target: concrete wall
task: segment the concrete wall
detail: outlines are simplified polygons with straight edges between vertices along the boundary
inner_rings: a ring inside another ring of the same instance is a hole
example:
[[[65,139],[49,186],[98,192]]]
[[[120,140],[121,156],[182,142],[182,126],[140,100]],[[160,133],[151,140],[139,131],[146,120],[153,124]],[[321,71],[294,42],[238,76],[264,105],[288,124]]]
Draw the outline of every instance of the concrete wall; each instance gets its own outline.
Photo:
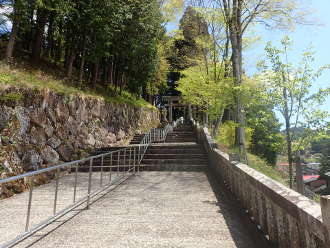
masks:
[[[330,222],[330,198],[325,196],[322,200],[322,210],[319,204],[273,180],[251,168],[247,165],[236,162],[230,162],[229,155],[224,153],[217,149],[212,147],[212,140],[206,129],[199,129],[199,137],[205,148],[208,152],[210,166],[218,178],[218,180],[226,185],[240,202],[253,221],[266,236],[273,247],[289,248],[302,247],[325,248],[330,246],[329,238]]]

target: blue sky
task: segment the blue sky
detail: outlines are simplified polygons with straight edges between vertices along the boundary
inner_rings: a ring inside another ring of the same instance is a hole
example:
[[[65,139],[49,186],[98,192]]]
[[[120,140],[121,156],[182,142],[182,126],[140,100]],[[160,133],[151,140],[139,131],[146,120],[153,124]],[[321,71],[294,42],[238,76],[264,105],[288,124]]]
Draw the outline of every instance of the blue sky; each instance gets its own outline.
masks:
[[[315,56],[315,69],[318,69],[319,67],[330,63],[330,44],[329,46],[330,38],[330,0],[307,0],[313,12],[311,19],[317,19],[320,25],[310,26],[297,26],[294,31],[272,30],[268,30],[261,26],[254,28],[255,33],[262,39],[255,44],[255,45],[244,53],[244,66],[247,73],[251,76],[256,70],[256,63],[264,57],[265,53],[264,49],[268,41],[272,41],[274,46],[278,46],[284,35],[288,35],[292,40],[294,44],[291,54],[292,62],[299,61],[299,57],[306,48],[312,44],[316,53]],[[313,90],[315,91],[320,87],[330,87],[330,71],[326,71],[318,81]],[[330,112],[330,96],[327,101],[321,108]],[[171,30],[177,28],[177,23],[172,23],[168,25],[168,29]]]
[[[315,60],[314,65],[316,70],[322,65],[330,64],[330,51],[329,47],[330,35],[330,19],[329,15],[330,11],[330,0],[314,0],[310,2],[310,4],[313,11],[311,18],[316,19],[322,25],[308,26],[297,26],[295,31],[271,30],[267,30],[263,27],[259,27],[255,28],[256,33],[262,38],[253,49],[246,51],[244,56],[245,64],[245,68],[248,74],[253,74],[256,70],[256,62],[265,56],[264,48],[268,41],[272,41],[273,45],[280,46],[280,41],[284,35],[288,35],[292,40],[294,44],[293,49],[290,54],[291,56],[292,62],[298,61],[301,54],[311,43],[315,52]],[[316,90],[321,87],[330,87],[330,70],[327,70],[319,79],[313,90]],[[321,108],[330,112],[330,96],[327,101]]]

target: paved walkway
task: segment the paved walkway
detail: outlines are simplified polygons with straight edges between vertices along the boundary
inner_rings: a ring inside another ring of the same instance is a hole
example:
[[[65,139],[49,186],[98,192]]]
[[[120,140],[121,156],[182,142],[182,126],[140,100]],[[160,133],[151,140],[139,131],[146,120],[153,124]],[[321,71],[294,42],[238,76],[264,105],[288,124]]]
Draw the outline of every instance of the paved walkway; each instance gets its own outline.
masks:
[[[62,219],[42,230],[32,237],[22,243],[17,247],[40,247],[44,248],[51,247],[81,247],[95,248],[105,247],[126,248],[155,247],[159,248],[172,247],[229,248],[227,247],[252,248],[258,247],[254,242],[233,208],[227,197],[221,193],[216,195],[211,186],[206,173],[202,172],[144,172],[137,176],[131,177],[125,182],[96,201],[89,210],[76,210]],[[0,229],[2,233],[5,229]]]
[[[14,238],[19,234],[23,232],[25,228],[29,192],[23,192],[25,193],[18,194],[8,199],[0,200],[0,245]],[[40,223],[46,219],[52,217],[54,208],[55,188],[55,179],[52,182],[38,187],[35,187],[33,191],[31,214],[30,227]],[[75,179],[74,174],[68,174],[70,175],[61,176],[59,182],[57,204],[57,212],[69,206],[73,203],[73,187]],[[76,199],[79,200],[87,195],[88,183],[88,173],[78,173],[77,180],[77,184]],[[100,189],[101,172],[93,172],[92,177],[92,191]],[[110,181],[109,172],[104,172],[102,176],[102,183],[106,184]],[[118,174],[112,171],[111,180],[114,182],[122,176],[122,172]]]

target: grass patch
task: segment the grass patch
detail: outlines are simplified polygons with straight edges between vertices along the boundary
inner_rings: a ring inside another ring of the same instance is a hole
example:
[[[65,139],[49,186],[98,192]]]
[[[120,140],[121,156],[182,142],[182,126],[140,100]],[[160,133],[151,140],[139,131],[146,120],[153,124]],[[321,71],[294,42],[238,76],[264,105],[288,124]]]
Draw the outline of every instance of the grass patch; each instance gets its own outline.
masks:
[[[248,153],[248,156],[249,166],[254,169],[265,175],[278,182],[286,186],[290,186],[289,185],[288,181],[284,179],[281,175],[279,171],[278,171],[273,167],[268,164],[267,163],[266,161],[255,155]]]
[[[6,94],[5,94],[1,96],[0,97],[0,101],[3,101],[8,102],[6,101],[16,102],[20,101],[23,97],[21,94],[17,93],[8,93]]]
[[[276,168],[270,165],[263,159],[253,154],[249,153],[248,154],[248,165],[252,168],[274,180],[286,186],[289,186],[289,182],[284,178],[282,176],[280,172],[276,170]],[[235,135],[234,123],[228,122],[226,127],[225,125],[225,132],[222,127],[222,133],[227,132],[226,134],[218,135],[218,136],[216,140],[218,144],[221,149],[222,150],[228,153],[232,153],[239,154],[238,149],[234,147]]]
[[[48,89],[57,93],[67,95],[80,95],[95,98],[100,98],[108,102],[127,104],[140,107],[155,108],[154,106],[142,99],[135,96],[127,91],[123,90],[121,95],[117,95],[113,88],[109,87],[106,91],[102,88],[97,89],[83,88],[68,82],[47,72],[27,66],[21,65],[15,67],[6,65],[4,62],[0,61],[0,89],[8,85],[18,87],[40,89],[38,90]],[[2,96],[0,100],[18,100],[22,98],[17,94],[6,95],[8,96]]]

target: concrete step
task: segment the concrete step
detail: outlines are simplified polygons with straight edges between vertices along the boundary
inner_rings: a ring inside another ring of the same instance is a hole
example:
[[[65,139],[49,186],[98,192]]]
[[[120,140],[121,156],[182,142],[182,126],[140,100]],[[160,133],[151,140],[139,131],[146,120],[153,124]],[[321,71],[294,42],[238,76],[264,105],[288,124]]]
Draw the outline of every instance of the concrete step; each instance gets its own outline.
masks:
[[[207,160],[205,159],[143,159],[142,162],[142,164],[154,165],[163,164],[183,164],[190,165],[203,164],[207,164]]]
[[[139,144],[142,140],[144,138],[145,134],[136,134],[130,142],[130,144]]]
[[[140,141],[131,141],[130,144],[140,144],[142,142]]]
[[[199,148],[193,148],[181,149],[183,148],[175,149],[165,149],[157,148],[147,149],[146,155],[149,154],[159,154],[157,155],[164,154],[201,154],[202,152],[203,151]]]
[[[156,154],[154,153],[165,154],[171,153],[175,154],[179,153],[180,154],[193,153],[197,152],[200,153],[204,151],[199,147],[185,148],[178,147],[180,148],[163,149],[165,148],[148,148],[147,153],[151,153]]]
[[[93,172],[100,172],[101,170],[106,173],[110,173],[110,168],[112,173],[113,172],[120,171],[120,172],[127,171],[131,170],[132,171],[134,167],[131,165],[125,164],[127,165],[114,165],[110,167],[102,167],[102,169],[100,165],[94,165],[92,169]],[[89,173],[89,166],[86,165],[86,166],[79,167],[79,172]],[[137,171],[137,166],[136,169]]]
[[[184,154],[152,154],[148,153],[150,154],[145,154],[144,159],[206,159],[206,157],[204,154],[200,153],[196,153],[192,154],[188,153]]]
[[[173,132],[182,133],[192,133],[195,131],[192,129],[174,129]]]
[[[167,135],[169,136],[195,136],[195,133],[191,132],[172,132]]]
[[[194,136],[182,136],[174,135],[176,136],[172,135],[173,136],[170,135],[165,138],[167,139],[192,139],[196,140],[196,137]]]
[[[165,143],[153,144],[147,149],[160,149],[158,148],[165,149],[188,149],[195,148],[193,149],[200,148],[201,148],[201,146],[195,142],[188,142],[184,143]]]
[[[199,164],[194,165],[176,164],[167,164],[157,165],[141,164],[141,170],[144,171],[180,171],[195,172],[199,172],[206,171],[207,169],[207,165]]]
[[[198,140],[195,138],[183,138],[171,137],[167,137],[166,140],[166,142],[176,143],[177,142],[195,142]]]
[[[196,137],[192,136],[168,136],[166,137],[167,141],[169,139],[192,139],[196,140]]]

